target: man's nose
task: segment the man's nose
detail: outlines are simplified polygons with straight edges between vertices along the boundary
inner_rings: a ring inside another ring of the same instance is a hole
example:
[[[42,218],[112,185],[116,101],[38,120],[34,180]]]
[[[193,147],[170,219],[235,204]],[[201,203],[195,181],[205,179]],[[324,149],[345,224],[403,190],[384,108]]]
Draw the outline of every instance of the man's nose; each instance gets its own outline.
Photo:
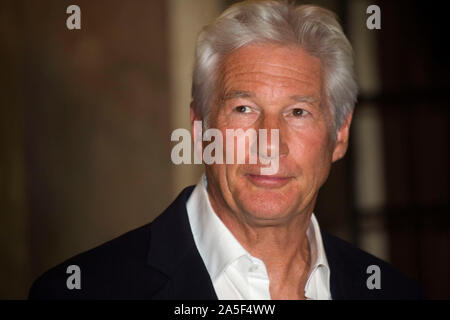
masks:
[[[266,150],[260,150],[260,155],[266,155],[270,158],[277,155],[280,157],[286,157],[289,153],[289,149],[287,144],[285,140],[286,133],[281,119],[276,115],[269,114],[264,116],[258,124],[257,128],[259,140],[261,139],[260,129],[265,129],[267,134],[266,135]],[[272,134],[273,129],[274,130],[278,131],[278,135]],[[261,146],[261,141],[259,141],[259,145]]]

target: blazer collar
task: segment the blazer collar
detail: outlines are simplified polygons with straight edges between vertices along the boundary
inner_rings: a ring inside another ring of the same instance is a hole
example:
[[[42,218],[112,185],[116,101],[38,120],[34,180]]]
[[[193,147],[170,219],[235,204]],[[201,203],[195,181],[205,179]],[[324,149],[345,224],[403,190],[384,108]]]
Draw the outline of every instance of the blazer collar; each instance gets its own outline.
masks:
[[[158,293],[161,298],[174,299],[217,299],[210,277],[198,251],[195,244],[190,226],[186,209],[186,203],[195,186],[191,186],[184,189],[174,202],[159,216],[151,223],[150,232],[150,242],[147,260],[148,265],[157,270],[166,276],[168,281],[162,292]]]
[[[357,278],[359,273],[357,269],[354,268],[354,261],[348,257],[348,253],[341,248],[340,244],[342,241],[329,234],[322,232],[323,243],[329,264],[330,270],[330,289],[333,300],[341,300],[354,299],[359,296],[358,292],[360,291],[356,284],[359,283]]]

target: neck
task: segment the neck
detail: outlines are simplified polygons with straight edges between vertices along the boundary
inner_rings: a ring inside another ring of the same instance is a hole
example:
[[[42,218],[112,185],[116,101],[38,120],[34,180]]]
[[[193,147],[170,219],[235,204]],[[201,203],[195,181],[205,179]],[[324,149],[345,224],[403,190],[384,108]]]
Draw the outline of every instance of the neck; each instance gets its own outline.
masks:
[[[299,298],[303,297],[305,284],[310,267],[310,250],[306,232],[309,226],[312,213],[313,203],[301,212],[291,215],[290,217],[269,225],[265,225],[251,220],[246,215],[232,212],[214,201],[213,197],[209,196],[212,207],[220,219],[245,249],[253,256],[263,261],[266,267],[270,280],[270,289],[272,298],[280,297],[285,298]]]

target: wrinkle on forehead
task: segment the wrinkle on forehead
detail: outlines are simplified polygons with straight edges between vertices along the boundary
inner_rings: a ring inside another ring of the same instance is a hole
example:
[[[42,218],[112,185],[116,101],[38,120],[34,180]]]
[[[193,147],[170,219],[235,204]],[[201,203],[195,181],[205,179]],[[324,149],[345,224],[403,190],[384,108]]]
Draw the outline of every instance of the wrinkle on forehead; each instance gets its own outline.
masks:
[[[256,84],[268,86],[276,88],[303,86],[309,88],[316,88],[320,82],[320,76],[311,75],[310,73],[306,74],[306,73],[301,76],[297,76],[274,74],[267,71],[251,71],[247,72],[245,71],[234,73],[230,70],[224,72],[223,79],[223,85],[226,93],[233,85],[242,84]]]
[[[262,72],[266,73],[269,75],[281,77],[287,77],[296,78],[308,76],[314,76],[312,77],[320,76],[320,62],[316,64],[308,64],[308,69],[304,64],[296,63],[292,63],[291,65],[276,63],[270,63],[266,61],[249,61],[249,59],[240,59],[236,62],[237,58],[233,60],[229,60],[227,66],[224,71],[229,74],[232,73],[236,75],[249,74],[253,73]]]
[[[230,89],[234,82],[252,82],[276,87],[291,86],[304,86],[313,88],[321,85],[321,63],[318,58],[310,55],[301,48],[297,46],[283,46],[271,44],[252,44],[239,49],[229,55],[224,61],[222,71],[222,90]]]
[[[321,62],[319,58],[309,54],[302,47],[295,45],[286,46],[288,45],[266,44],[249,44],[249,45],[242,47],[231,53],[225,58],[224,63],[228,65],[235,65],[237,66],[241,64],[250,65],[255,65],[259,63],[263,63],[267,67],[279,68],[291,71],[295,73],[296,72],[307,64],[309,68],[313,68],[316,72],[320,72]],[[289,64],[284,63],[289,60]]]

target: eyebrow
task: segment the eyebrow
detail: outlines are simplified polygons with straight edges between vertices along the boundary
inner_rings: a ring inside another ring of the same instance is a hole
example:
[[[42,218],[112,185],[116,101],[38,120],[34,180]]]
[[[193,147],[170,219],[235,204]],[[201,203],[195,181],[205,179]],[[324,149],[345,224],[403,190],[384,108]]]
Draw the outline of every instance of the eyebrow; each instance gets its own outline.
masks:
[[[289,98],[297,102],[305,103],[311,103],[311,104],[319,101],[319,102],[321,101],[315,98],[310,96],[306,96],[294,95]]]
[[[221,99],[224,101],[236,98],[252,98],[255,96],[254,93],[246,91],[232,91],[229,93],[225,94],[223,98]]]

